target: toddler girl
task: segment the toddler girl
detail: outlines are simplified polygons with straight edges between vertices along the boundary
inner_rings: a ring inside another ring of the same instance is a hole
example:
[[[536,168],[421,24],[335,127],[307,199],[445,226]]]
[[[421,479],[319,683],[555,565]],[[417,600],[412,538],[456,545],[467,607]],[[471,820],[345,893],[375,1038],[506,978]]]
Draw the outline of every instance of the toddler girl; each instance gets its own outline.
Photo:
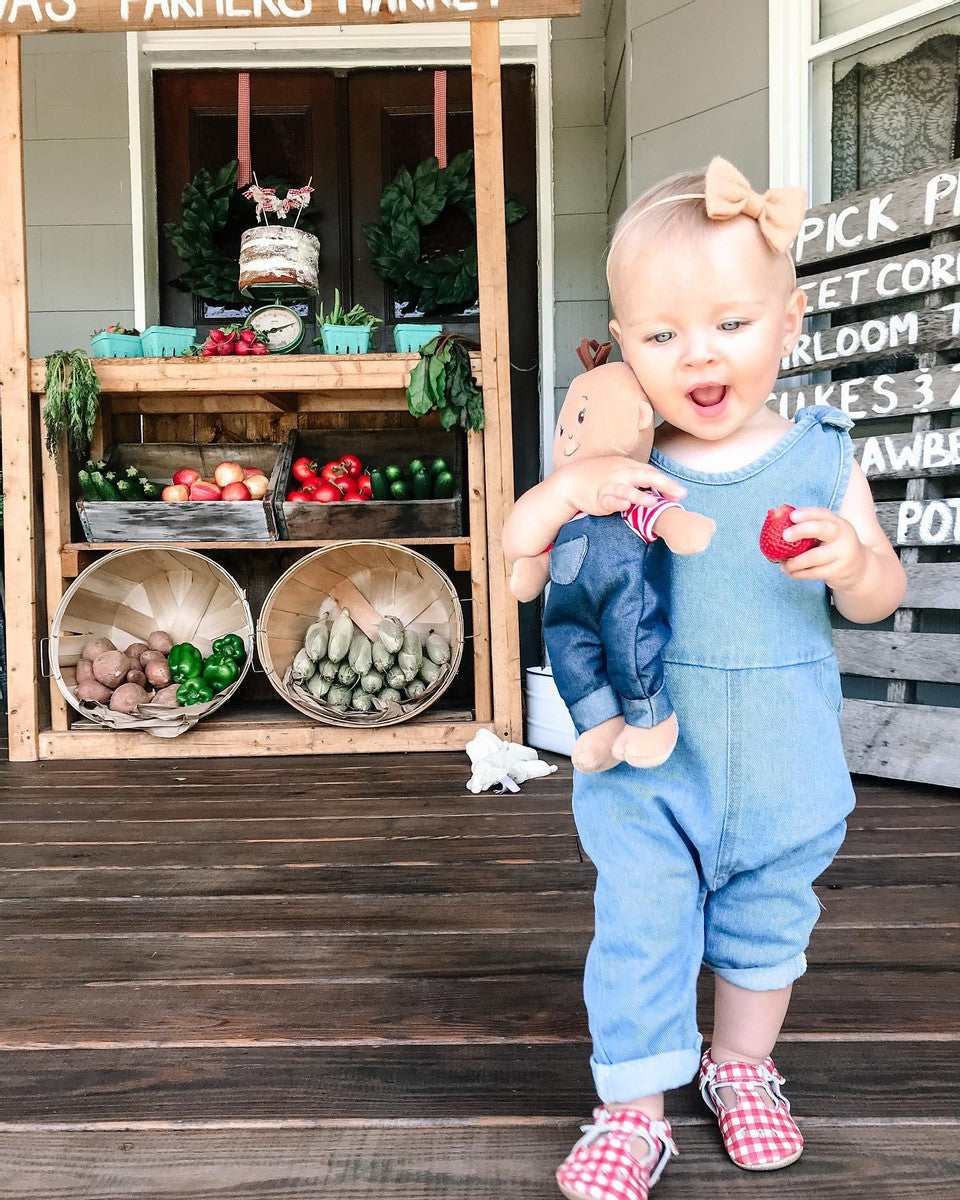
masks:
[[[556,1175],[564,1195],[595,1200],[643,1200],[676,1149],[664,1114],[663,1091],[686,1084],[697,1072],[704,1100],[718,1118],[726,1151],[741,1168],[772,1171],[798,1159],[803,1144],[771,1056],[820,906],[811,885],[836,856],[854,800],[839,735],[840,686],[828,612],[828,588],[839,612],[854,623],[873,623],[894,612],[905,592],[905,575],[875,516],[869,485],[853,457],[847,416],[827,406],[801,409],[792,424],[766,406],[780,363],[799,335],[805,304],[788,250],[804,213],[803,193],[786,188],[758,196],[729,163],[716,158],[705,173],[674,175],[636,199],[619,221],[607,259],[614,338],[661,419],[649,465],[612,456],[563,467],[519,500],[503,527],[507,561],[539,553],[577,511],[601,516],[652,503],[650,488],[716,520],[717,531],[708,551],[691,557],[651,555],[668,603],[671,637],[663,653],[666,685],[681,728],[677,747],[663,766],[641,771],[623,762],[605,773],[574,775],[574,813],[581,840],[596,868],[595,935],[587,957],[584,988],[593,1045],[591,1063],[601,1106]],[[762,556],[757,541],[767,511],[785,502],[797,506],[784,540],[816,539],[820,544],[777,567]],[[702,1054],[696,1019],[696,981],[703,962],[716,976],[712,1046]]]

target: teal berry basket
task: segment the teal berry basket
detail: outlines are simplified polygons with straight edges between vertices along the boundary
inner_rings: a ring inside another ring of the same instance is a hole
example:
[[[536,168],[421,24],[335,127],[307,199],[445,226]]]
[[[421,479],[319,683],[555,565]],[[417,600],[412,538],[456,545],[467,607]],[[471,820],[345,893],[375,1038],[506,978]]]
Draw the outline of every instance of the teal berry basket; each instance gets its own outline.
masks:
[[[397,352],[407,354],[418,353],[424,346],[443,332],[442,325],[410,323],[394,326],[394,341]]]
[[[142,354],[146,357],[176,357],[194,344],[196,339],[196,328],[155,326],[147,327],[141,336]]]
[[[324,352],[330,354],[360,354],[369,352],[372,338],[372,331],[369,326],[349,326],[324,323],[321,328],[321,341]]]
[[[94,357],[103,358],[114,358],[143,357],[143,352],[140,336],[101,331],[92,336],[90,344]]]

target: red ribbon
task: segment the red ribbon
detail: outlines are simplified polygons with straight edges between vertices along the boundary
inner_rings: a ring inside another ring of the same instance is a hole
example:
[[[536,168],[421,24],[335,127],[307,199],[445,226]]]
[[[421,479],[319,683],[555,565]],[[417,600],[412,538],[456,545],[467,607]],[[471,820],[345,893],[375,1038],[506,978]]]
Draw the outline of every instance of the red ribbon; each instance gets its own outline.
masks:
[[[250,73],[243,72],[238,75],[237,152],[238,167],[237,178],[238,189],[247,185],[252,180],[252,167],[250,137]]]
[[[434,130],[435,154],[441,168],[446,167],[447,163],[446,125],[447,121],[447,72],[443,70],[434,71]]]

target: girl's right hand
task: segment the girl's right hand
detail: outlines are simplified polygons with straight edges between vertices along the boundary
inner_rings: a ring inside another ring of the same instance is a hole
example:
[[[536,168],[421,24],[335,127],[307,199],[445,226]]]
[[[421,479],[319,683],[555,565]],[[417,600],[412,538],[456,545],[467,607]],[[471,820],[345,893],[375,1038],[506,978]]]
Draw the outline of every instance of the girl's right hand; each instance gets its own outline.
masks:
[[[625,511],[632,506],[651,507],[659,501],[650,489],[669,499],[680,500],[686,495],[686,488],[648,463],[642,463],[617,455],[610,455],[564,466],[553,474],[554,485],[562,490],[563,497],[577,510],[589,515],[602,516]]]

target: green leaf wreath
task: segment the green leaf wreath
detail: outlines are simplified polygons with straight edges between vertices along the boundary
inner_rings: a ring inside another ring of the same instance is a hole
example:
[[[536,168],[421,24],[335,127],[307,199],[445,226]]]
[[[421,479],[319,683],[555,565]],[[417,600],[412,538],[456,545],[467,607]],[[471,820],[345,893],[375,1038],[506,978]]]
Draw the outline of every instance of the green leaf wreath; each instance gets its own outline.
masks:
[[[372,256],[372,264],[379,275],[393,284],[397,300],[424,314],[434,313],[444,309],[462,309],[475,303],[479,295],[476,241],[459,252],[430,258],[424,257],[421,247],[421,231],[435,222],[449,206],[456,207],[476,225],[475,185],[473,174],[473,150],[467,150],[454,157],[446,167],[441,167],[436,157],[426,158],[415,169],[413,175],[402,167],[380,197],[381,221],[364,227],[364,235]],[[512,225],[526,215],[526,206],[509,199],[505,203],[506,225]]]
[[[238,164],[236,160],[226,164],[214,175],[202,168],[181,193],[182,212],[180,221],[164,224],[164,233],[183,262],[185,271],[170,283],[177,289],[223,305],[246,305],[250,301],[239,292],[239,239],[242,231],[256,224],[255,204],[236,189]],[[286,186],[285,181],[270,178],[261,181],[264,186]],[[305,218],[307,209],[296,227],[310,230],[311,220]]]

